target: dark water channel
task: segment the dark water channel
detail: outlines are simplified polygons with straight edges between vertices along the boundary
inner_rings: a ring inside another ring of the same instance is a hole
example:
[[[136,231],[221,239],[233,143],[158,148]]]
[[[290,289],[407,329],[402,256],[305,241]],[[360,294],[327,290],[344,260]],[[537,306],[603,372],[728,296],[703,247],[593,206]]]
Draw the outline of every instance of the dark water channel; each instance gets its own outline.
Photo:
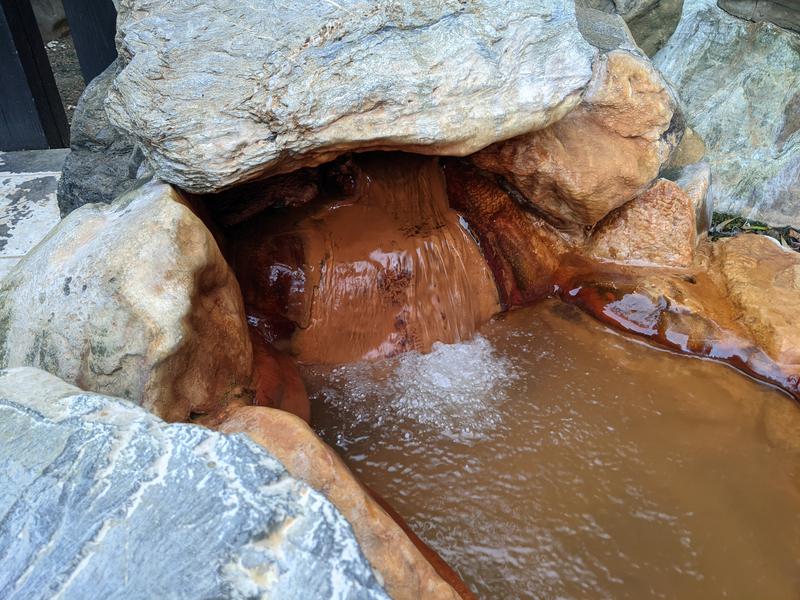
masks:
[[[385,361],[306,371],[316,429],[329,444],[336,447],[359,477],[391,503],[421,537],[439,552],[481,598],[691,598],[797,599],[800,595],[800,444],[792,434],[800,431],[800,411],[789,398],[718,363],[677,356],[611,332],[573,307],[550,301],[505,315],[484,327],[480,336],[468,343],[436,346],[430,355],[409,354]]]

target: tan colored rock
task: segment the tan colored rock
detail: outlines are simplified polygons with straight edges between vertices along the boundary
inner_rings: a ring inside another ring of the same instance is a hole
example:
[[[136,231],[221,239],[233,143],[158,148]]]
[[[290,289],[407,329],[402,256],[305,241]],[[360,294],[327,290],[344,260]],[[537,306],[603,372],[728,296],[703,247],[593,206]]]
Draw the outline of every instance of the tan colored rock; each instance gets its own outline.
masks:
[[[680,142],[672,154],[665,168],[670,169],[678,169],[699,162],[704,158],[706,149],[705,144],[701,136],[692,129],[687,127]]]
[[[561,266],[559,284],[563,299],[580,307],[609,325],[644,337],[675,351],[724,361],[752,375],[782,388],[800,401],[800,265],[800,254],[782,248],[767,236],[741,235],[735,238],[699,244],[692,268],[643,268],[611,263],[574,261]]]
[[[253,357],[239,287],[211,234],[171,186],[150,182],[108,205],[85,205],[68,216],[0,283],[0,365],[4,367],[37,366],[85,390],[130,399],[170,421],[186,420],[191,413],[213,412],[249,380]]]
[[[712,223],[713,211],[712,199],[710,195],[711,177],[711,170],[709,164],[705,162],[700,162],[683,167],[676,182],[689,197],[695,208],[696,231],[699,238],[707,234]]]
[[[735,237],[719,241],[714,244],[714,269],[719,271],[727,288],[727,293],[736,311],[739,321],[745,325],[758,345],[766,351],[776,362],[792,367],[796,373],[800,373],[800,254],[783,248],[768,236],[740,235]]]
[[[696,208],[692,198],[674,182],[660,179],[652,187],[635,199],[617,209],[600,222],[588,241],[588,253],[596,259],[638,265],[688,267],[693,261],[696,242]]]
[[[593,226],[611,211],[637,196],[656,178],[663,163],[668,159],[676,132],[670,131],[677,105],[665,82],[647,59],[622,50],[615,50],[596,60],[594,75],[581,104],[561,120],[545,129],[492,145],[472,156],[473,163],[484,169],[501,175],[517,188],[528,201],[549,215],[562,227]]]
[[[245,407],[234,412],[218,429],[226,433],[244,432],[280,460],[291,474],[325,495],[350,523],[361,548],[389,595],[396,600],[442,600],[459,598],[458,593],[440,577],[428,561],[394,521],[369,495],[334,451],[318,438],[302,420],[285,412],[267,408]]]

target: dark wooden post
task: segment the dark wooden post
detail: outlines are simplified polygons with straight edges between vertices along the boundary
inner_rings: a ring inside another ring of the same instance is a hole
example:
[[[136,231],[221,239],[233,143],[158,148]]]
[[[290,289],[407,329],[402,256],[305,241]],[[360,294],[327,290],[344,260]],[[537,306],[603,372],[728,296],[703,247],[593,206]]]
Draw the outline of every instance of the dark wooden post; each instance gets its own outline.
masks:
[[[68,127],[63,107],[29,0],[0,0],[0,150],[10,151],[64,147],[68,145],[69,139]]]
[[[116,27],[116,11],[112,0],[63,0],[63,4],[78,57],[84,79],[87,84],[106,69],[117,56],[115,41]]]

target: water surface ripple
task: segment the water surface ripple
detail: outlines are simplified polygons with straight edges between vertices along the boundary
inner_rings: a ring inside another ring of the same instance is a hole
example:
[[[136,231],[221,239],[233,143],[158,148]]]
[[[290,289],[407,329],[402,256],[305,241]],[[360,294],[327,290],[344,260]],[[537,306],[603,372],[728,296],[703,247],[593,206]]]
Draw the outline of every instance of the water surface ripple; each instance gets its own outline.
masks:
[[[776,599],[800,597],[800,457],[764,423],[772,411],[800,419],[800,410],[785,411],[789,398],[720,364],[673,355],[609,331],[573,308],[551,300],[537,306],[512,312],[486,326],[479,337],[468,343],[436,346],[430,355],[407,354],[391,360],[306,371],[316,428],[368,485],[387,499],[425,541],[438,551],[481,598],[711,598]]]

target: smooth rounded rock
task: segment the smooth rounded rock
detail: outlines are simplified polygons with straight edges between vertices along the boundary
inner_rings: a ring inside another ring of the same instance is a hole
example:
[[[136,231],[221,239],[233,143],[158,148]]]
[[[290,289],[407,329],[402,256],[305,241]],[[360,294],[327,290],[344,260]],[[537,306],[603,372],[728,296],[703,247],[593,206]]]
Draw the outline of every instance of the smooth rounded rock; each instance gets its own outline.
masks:
[[[0,367],[36,366],[84,389],[130,399],[168,420],[185,420],[193,413],[205,414],[217,410],[249,383],[252,365],[252,353],[239,286],[210,232],[170,185],[152,182],[130,192],[110,205],[90,204],[71,213],[0,282]]]

